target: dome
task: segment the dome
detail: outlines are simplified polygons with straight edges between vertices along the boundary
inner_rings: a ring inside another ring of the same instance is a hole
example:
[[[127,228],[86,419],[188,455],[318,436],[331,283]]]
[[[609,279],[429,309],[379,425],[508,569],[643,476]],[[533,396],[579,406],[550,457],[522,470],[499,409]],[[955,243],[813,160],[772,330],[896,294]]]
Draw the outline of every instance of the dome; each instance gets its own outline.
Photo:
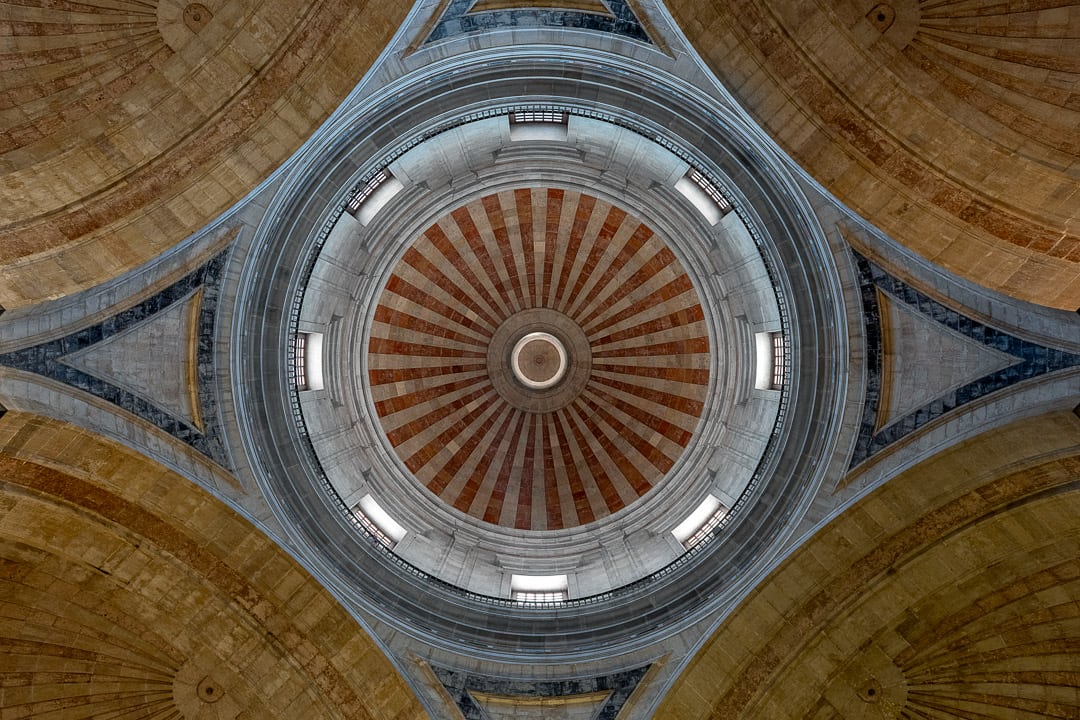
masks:
[[[583,525],[613,514],[647,494],[675,464],[698,426],[709,387],[709,337],[700,298],[674,253],[644,222],[625,210],[587,194],[553,188],[516,188],[485,196],[454,209],[414,240],[395,264],[376,305],[367,349],[367,377],[381,428],[394,453],[421,485],[453,508],[488,523],[525,530],[555,530]]]
[[[7,4],[3,154],[7,211],[0,247],[0,542],[4,711],[21,715],[172,714],[178,717],[597,718],[823,717],[901,714],[1071,716],[1076,707],[1080,451],[1077,239],[1073,222],[1077,8],[886,2],[831,4],[630,0],[461,0],[400,5],[316,2],[300,11],[265,2],[72,4],[32,1]]]
[[[735,117],[688,94],[680,116],[671,113],[672,84],[643,93],[631,75],[614,87],[607,56],[581,59],[581,72],[605,77],[604,98],[581,100],[580,83],[549,76],[546,63],[476,64],[453,94],[401,92],[393,103],[347,115],[282,186],[273,224],[264,225],[240,282],[256,325],[241,317],[236,337],[277,351],[243,353],[242,375],[263,380],[239,386],[251,442],[267,449],[257,473],[295,539],[325,560],[343,593],[370,601],[388,624],[450,649],[466,646],[496,652],[534,646],[589,654],[606,643],[648,644],[650,634],[695,621],[712,601],[737,590],[736,577],[769,556],[765,549],[821,477],[808,448],[834,441],[834,434],[806,432],[837,421],[827,414],[835,369],[811,360],[842,325],[820,319],[839,312],[838,286],[826,272],[788,274],[782,267],[829,267],[813,257],[822,247],[782,188],[789,180],[756,157],[754,135]],[[533,352],[556,368],[532,385],[521,359]],[[521,88],[542,76],[552,92],[542,101],[521,104]],[[322,376],[314,392],[304,374],[310,348],[317,348]],[[647,634],[634,618],[647,605],[665,610]],[[694,127],[715,121],[723,116],[727,134],[703,137]],[[519,589],[544,580],[558,589],[530,594]],[[281,307],[281,325],[265,323],[267,307]],[[635,112],[615,110],[633,92]],[[412,88],[427,87],[422,73],[409,79]],[[501,629],[491,634],[492,612]]]

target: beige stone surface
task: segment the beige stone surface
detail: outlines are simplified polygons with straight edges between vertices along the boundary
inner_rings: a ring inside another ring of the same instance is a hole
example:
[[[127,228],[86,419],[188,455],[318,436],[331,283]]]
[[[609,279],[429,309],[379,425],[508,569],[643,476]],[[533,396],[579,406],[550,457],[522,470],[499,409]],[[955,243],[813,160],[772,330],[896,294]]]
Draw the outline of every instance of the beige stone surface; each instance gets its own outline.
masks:
[[[277,545],[219,501],[182,478],[134,452],[60,422],[10,411],[0,421],[0,703],[3,718],[125,717],[246,718],[425,718],[415,695],[373,641],[325,590]]]
[[[340,3],[329,0],[304,5],[303,12],[284,0],[258,0],[212,5],[212,17],[196,33],[183,22],[183,4],[170,0],[148,3],[120,0],[115,3],[74,7],[51,3],[0,3],[0,305],[11,308],[84,289],[141,264],[179,242],[233,204],[286,159],[345,97],[377,56],[405,16],[409,2]]]
[[[1080,107],[1075,100],[1080,68],[1076,46],[1080,17],[1075,4],[923,3],[907,0],[879,4],[871,1],[797,2],[672,0],[671,13],[713,71],[764,128],[815,178],[845,202],[905,245],[946,268],[980,284],[1032,302],[1073,310],[1080,306],[1080,235],[1076,227],[1080,204]],[[893,20],[879,23],[871,11],[881,4]]]
[[[1080,636],[1080,456],[1080,418],[1071,413],[1056,413],[996,430],[959,445],[898,476],[828,524],[762,582],[704,645],[664,700],[657,718],[797,718],[962,717],[969,713],[988,718],[1075,717],[1080,708],[1080,659],[1074,651]]]

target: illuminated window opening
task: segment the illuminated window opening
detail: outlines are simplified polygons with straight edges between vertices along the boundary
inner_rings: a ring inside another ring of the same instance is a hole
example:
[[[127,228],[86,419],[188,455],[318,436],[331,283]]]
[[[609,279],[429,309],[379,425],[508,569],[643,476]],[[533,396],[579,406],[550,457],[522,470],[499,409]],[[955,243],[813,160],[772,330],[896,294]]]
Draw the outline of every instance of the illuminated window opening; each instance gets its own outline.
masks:
[[[703,174],[692,168],[676,182],[675,187],[683,196],[687,198],[709,223],[714,225],[732,208],[716,187]]]
[[[773,358],[772,389],[781,389],[785,380],[785,355],[786,349],[784,337],[781,333],[772,333],[772,352]]]
[[[702,502],[685,520],[672,530],[672,534],[686,549],[690,549],[706,538],[718,525],[728,512],[728,508],[722,504],[718,498],[710,494]]]
[[[306,368],[307,352],[307,333],[298,333],[296,337],[295,358],[295,364],[296,384],[299,389],[303,390],[308,388]]]
[[[565,602],[568,598],[568,580],[566,575],[540,576],[516,575],[511,576],[511,597],[515,602],[530,603],[552,603]]]
[[[529,140],[544,140],[565,141],[568,136],[568,113],[546,110],[536,110],[534,111],[521,111],[510,113],[510,141]]]
[[[323,345],[323,333],[298,333],[296,337],[294,366],[296,375],[296,385],[299,390],[319,390],[323,388],[324,384],[322,365]]]
[[[784,363],[786,348],[783,334],[779,332],[763,332],[755,334],[756,361],[755,376],[755,389],[782,389],[785,380],[784,371]]]
[[[370,494],[366,494],[353,508],[354,515],[367,530],[388,548],[392,548],[406,536],[407,530],[389,516]]]
[[[716,187],[703,175],[698,170],[691,168],[688,174],[689,179],[693,182],[720,208],[721,212],[725,213],[731,209],[729,204]]]
[[[383,169],[374,175],[354,196],[348,203],[348,209],[357,219],[361,224],[366,226],[383,207],[399,192],[404,188],[403,183],[392,175],[387,169]]]

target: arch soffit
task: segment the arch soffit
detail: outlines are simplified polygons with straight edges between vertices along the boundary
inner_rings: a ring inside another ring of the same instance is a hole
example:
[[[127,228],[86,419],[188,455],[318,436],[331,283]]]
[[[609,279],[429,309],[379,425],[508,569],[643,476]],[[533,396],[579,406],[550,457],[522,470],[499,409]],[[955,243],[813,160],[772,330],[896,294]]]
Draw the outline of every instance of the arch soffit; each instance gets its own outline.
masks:
[[[19,638],[24,622],[39,625],[38,634],[52,628],[53,636],[34,638],[48,647],[59,672],[34,673],[26,693],[5,694],[5,704],[35,704],[34,681],[51,685],[37,694],[77,704],[96,692],[134,708],[150,703],[170,702],[190,716],[214,701],[212,687],[224,705],[236,711],[260,708],[265,717],[427,717],[414,694],[374,641],[314,579],[265,535],[214,497],[148,458],[69,424],[26,413],[7,412],[0,421],[0,495],[3,509],[0,538],[9,610],[25,609],[26,618],[6,617],[0,635]],[[130,671],[146,675],[143,688],[116,696],[109,655],[126,656]],[[90,672],[90,681],[65,684],[64,678]],[[34,651],[14,642],[7,652]],[[79,647],[82,636],[92,638],[93,648]],[[50,611],[56,622],[39,622]],[[106,659],[97,665],[90,661],[99,654]],[[68,632],[74,623],[83,634]]]
[[[909,691],[935,694],[934,682],[950,683],[952,696],[930,698],[948,705],[961,702],[965,685],[973,694],[991,658],[969,652],[993,634],[1015,647],[1001,652],[1035,672],[1013,674],[1011,695],[1069,704],[1066,688],[1055,688],[1052,672],[1063,669],[1053,650],[1040,646],[1040,624],[1052,618],[1059,600],[1074,609],[1080,586],[1075,560],[1080,553],[1080,483],[1080,421],[1074,413],[1059,411],[984,433],[901,474],[845,511],[772,572],[703,645],[662,703],[657,718],[805,717],[827,705],[848,716],[869,702],[890,702],[899,708],[909,701]],[[986,627],[980,618],[993,611],[998,624],[1008,622],[1011,633]],[[956,668],[972,667],[970,678]],[[945,636],[951,646],[934,645]]]
[[[41,35],[19,38],[24,60],[5,80],[4,98],[12,124],[0,140],[0,167],[5,176],[5,202],[0,214],[0,304],[10,309],[73,293],[122,274],[167,250],[229,208],[290,157],[355,87],[407,15],[405,4],[317,2],[300,14],[288,3],[250,0],[220,8],[203,16],[198,24],[184,23],[182,4],[162,1],[155,10],[132,6],[121,23],[113,13],[98,19],[93,34],[62,10],[27,9],[36,22],[24,24]]]
[[[1079,69],[1069,52],[1080,15],[1054,10],[1000,13],[987,4],[985,13],[968,7],[954,17],[947,8],[920,13],[915,2],[880,3],[890,22],[878,23],[870,2],[811,5],[742,0],[730,4],[676,0],[669,5],[674,18],[717,77],[791,156],[839,199],[915,252],[974,282],[1023,300],[1074,311],[1080,304],[1080,239],[1071,223],[1076,204],[1077,109],[1060,88],[1075,84]]]

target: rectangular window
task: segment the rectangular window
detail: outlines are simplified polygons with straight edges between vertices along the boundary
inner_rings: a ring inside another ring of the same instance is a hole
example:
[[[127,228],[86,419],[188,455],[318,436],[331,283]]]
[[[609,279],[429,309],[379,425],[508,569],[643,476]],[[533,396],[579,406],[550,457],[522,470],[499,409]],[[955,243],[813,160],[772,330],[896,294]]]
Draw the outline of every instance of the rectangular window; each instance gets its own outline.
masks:
[[[308,389],[308,385],[306,368],[307,350],[307,338],[309,336],[305,333],[298,333],[296,337],[295,358],[296,383],[298,388],[302,390]]]
[[[404,188],[403,183],[392,175],[388,170],[384,169],[375,174],[354,196],[349,202],[348,209],[362,225],[366,226],[378,212],[383,207],[399,192]]]
[[[513,112],[510,116],[510,141],[537,140],[565,141],[568,136],[568,113],[555,111],[538,110]]]
[[[553,110],[527,110],[512,112],[511,117],[511,123],[554,123],[565,124],[569,121],[567,113]]]
[[[323,367],[322,363],[323,333],[309,333],[299,332],[296,337],[294,366],[296,373],[296,380],[297,388],[301,390],[323,390]]]
[[[709,535],[726,515],[729,510],[719,499],[710,494],[702,502],[685,520],[672,530],[672,534],[685,548],[689,549],[699,543]]]
[[[353,508],[354,515],[367,530],[381,542],[389,548],[393,548],[407,533],[406,529],[391,518],[374,499],[371,495],[367,493]]]
[[[773,359],[772,384],[772,389],[778,389],[782,388],[785,380],[785,360],[786,346],[783,335],[778,333],[772,333]]]
[[[778,390],[782,388],[784,381],[786,347],[783,334],[779,332],[760,332],[755,335],[756,358],[755,389],[769,389]]]
[[[689,178],[702,189],[703,192],[725,213],[730,210],[730,206],[727,201],[713,184],[702,174],[698,170],[691,168],[689,172]]]
[[[383,182],[387,180],[389,176],[388,172],[384,169],[376,173],[356,194],[349,202],[349,208],[350,212],[355,213]]]
[[[711,225],[716,225],[731,208],[717,188],[703,175],[695,169],[691,168],[688,172],[676,182],[675,187],[683,196],[687,198]]]
[[[541,576],[515,575],[511,577],[511,594],[513,601],[527,603],[548,603],[565,602],[568,598],[568,580],[566,575]]]

